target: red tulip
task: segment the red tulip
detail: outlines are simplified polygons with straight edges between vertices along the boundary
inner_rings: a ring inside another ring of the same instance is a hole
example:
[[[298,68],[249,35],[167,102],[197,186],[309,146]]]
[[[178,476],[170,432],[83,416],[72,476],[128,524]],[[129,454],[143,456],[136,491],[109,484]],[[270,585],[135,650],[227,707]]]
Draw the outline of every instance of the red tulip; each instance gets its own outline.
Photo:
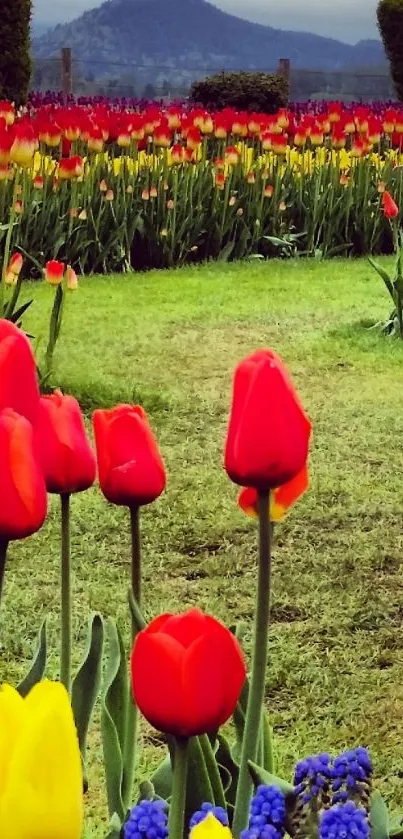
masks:
[[[68,494],[83,491],[91,487],[95,480],[96,472],[96,463],[94,455],[87,438],[83,419],[79,405],[76,399],[71,396],[65,396],[59,391],[55,391],[52,395],[41,397],[37,432],[37,436],[42,465],[48,492],[60,494]]]
[[[55,286],[60,285],[64,277],[65,267],[64,263],[55,260],[47,261],[44,271],[45,280],[50,284]]]
[[[301,471],[293,479],[272,491],[270,499],[270,520],[274,522],[279,522],[286,516],[289,510],[303,494],[307,491],[309,484],[308,469],[306,464]],[[258,492],[253,488],[243,488],[239,494],[238,501],[240,508],[248,515],[255,518],[258,516]]]
[[[19,414],[27,418],[33,425],[36,421],[39,407],[39,390],[34,356],[29,340],[19,328],[9,321],[0,318],[0,411],[6,408],[11,408]]]
[[[386,218],[391,219],[396,218],[399,214],[399,208],[398,206],[389,192],[385,190],[382,194],[382,201],[383,211]]]
[[[238,484],[255,488],[260,492],[267,492],[280,486],[296,477],[306,464],[311,430],[311,424],[304,411],[281,359],[271,350],[259,350],[240,363],[235,373],[232,408],[227,437],[225,456],[225,467],[230,478]]]
[[[132,683],[134,699],[146,719],[158,730],[182,737],[188,737],[214,731],[226,722],[234,711],[246,677],[246,669],[241,649],[237,640],[225,626],[212,617],[204,615],[199,609],[192,609],[182,615],[165,614],[152,621],[136,638],[131,657]]]
[[[32,426],[28,420],[10,408],[5,408],[0,414],[0,540],[7,541],[24,538],[37,531],[42,525],[46,517],[47,505],[46,488],[42,472],[34,451]]]
[[[146,505],[156,500],[165,489],[166,477],[164,465],[156,442],[144,411],[140,406],[120,405],[110,410],[95,410],[93,419],[98,461],[99,478],[102,491],[108,500],[113,503],[130,507]]]

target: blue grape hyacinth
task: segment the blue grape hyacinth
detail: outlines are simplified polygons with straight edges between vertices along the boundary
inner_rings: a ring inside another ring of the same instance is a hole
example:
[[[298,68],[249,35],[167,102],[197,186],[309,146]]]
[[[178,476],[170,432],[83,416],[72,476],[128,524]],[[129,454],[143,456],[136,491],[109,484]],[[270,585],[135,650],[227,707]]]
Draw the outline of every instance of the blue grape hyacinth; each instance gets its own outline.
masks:
[[[227,812],[223,807],[215,806],[209,802],[202,803],[201,810],[195,812],[191,818],[189,826],[191,830],[198,824],[211,812],[214,816],[224,827],[228,827],[229,823]]]
[[[167,839],[168,835],[168,821],[167,806],[165,801],[159,800],[152,801],[148,800],[143,800],[132,809],[129,818],[124,827],[124,839]]]
[[[256,793],[252,800],[250,810],[250,827],[263,827],[268,824],[271,824],[278,828],[283,828],[286,814],[285,797],[281,790],[275,786],[260,785],[257,789]]]
[[[300,800],[300,802],[303,806],[309,804],[313,798],[321,797],[329,790],[333,777],[333,772],[331,756],[325,752],[321,754],[310,756],[299,762],[296,766],[294,778],[295,794]]]
[[[333,781],[332,786],[333,794],[333,803],[357,797],[365,802],[368,798],[371,790],[372,774],[373,769],[371,759],[368,750],[362,747],[359,747],[353,750],[347,750],[335,758],[333,765]]]
[[[274,786],[260,785],[257,789],[256,793],[252,800],[250,810],[249,827],[241,833],[241,839],[283,839],[285,828],[286,808],[284,795],[278,787]]]
[[[322,814],[319,825],[319,839],[369,839],[370,829],[367,814],[365,809],[356,805],[353,801],[349,801],[346,803],[333,806]]]

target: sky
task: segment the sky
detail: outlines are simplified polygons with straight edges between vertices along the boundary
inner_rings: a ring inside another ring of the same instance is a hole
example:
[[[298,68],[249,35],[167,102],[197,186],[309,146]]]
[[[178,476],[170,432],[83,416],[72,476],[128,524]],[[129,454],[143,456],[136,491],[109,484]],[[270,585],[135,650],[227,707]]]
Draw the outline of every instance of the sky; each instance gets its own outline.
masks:
[[[336,4],[328,3],[321,0],[261,0],[213,0],[214,4],[224,10],[250,20],[284,29],[311,31],[329,37],[333,37],[352,43],[365,38],[376,37],[377,33],[375,13],[377,0],[337,0]],[[86,10],[100,4],[101,0],[34,0],[34,16],[37,21],[53,24],[70,20]],[[167,3],[175,0],[166,0]]]

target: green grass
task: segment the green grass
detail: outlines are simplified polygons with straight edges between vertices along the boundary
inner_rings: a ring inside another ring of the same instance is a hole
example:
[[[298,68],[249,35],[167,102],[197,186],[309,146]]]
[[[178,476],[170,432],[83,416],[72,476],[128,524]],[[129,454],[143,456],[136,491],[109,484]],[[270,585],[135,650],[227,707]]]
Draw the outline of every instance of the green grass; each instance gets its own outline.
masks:
[[[403,344],[363,327],[362,321],[387,317],[390,303],[378,277],[365,262],[321,262],[238,264],[123,277],[95,277],[82,281],[79,292],[68,299],[64,329],[57,354],[57,383],[76,394],[88,412],[95,406],[140,398],[149,411],[169,470],[166,496],[142,515],[146,616],[198,604],[227,622],[244,621],[250,626],[254,605],[256,526],[236,509],[236,491],[221,466],[234,365],[257,346],[272,346],[285,358],[314,426],[311,463],[311,490],[278,529],[275,553],[267,701],[273,723],[280,771],[289,776],[296,758],[316,750],[336,750],[362,742],[371,748],[376,764],[377,781],[394,808],[400,803],[403,768],[403,592],[402,549],[403,449]],[[77,661],[83,648],[86,619],[92,609],[115,617],[128,632],[127,591],[129,576],[129,548],[126,510],[108,506],[96,489],[73,499],[74,623]],[[1,677],[13,681],[25,670],[42,616],[50,612],[52,653],[50,673],[57,673],[58,589],[58,515],[54,502],[45,528],[30,541],[13,545],[7,573],[2,618]],[[95,729],[90,744],[91,763],[88,823],[97,839],[104,835],[105,810],[98,733]],[[43,285],[34,289],[35,302],[25,326],[36,335],[42,334],[51,304],[51,290]],[[141,772],[157,753],[147,730]]]

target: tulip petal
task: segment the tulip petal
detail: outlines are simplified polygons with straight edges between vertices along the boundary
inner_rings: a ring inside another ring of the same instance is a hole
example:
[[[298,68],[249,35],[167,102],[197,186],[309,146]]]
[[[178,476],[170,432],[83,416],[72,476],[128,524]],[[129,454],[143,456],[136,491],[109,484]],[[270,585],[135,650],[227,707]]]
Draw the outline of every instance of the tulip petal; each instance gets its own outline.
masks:
[[[163,631],[174,638],[180,644],[187,649],[194,641],[195,637],[201,636],[206,628],[206,617],[202,611],[196,607],[183,614],[178,616],[174,615],[170,616],[163,626]]]
[[[178,721],[183,719],[183,694],[182,677],[183,649],[179,643],[169,636],[162,633],[151,634],[146,631],[138,635],[135,642],[131,659],[133,693],[136,702],[140,710],[151,724],[158,730],[174,734],[181,734],[178,725]]]
[[[12,756],[6,784],[0,797],[0,821],[2,828],[2,839],[81,839],[83,820],[82,769],[78,740],[69,698],[65,689],[60,683],[42,682],[35,686],[25,701],[26,709],[24,722]]]
[[[309,487],[309,477],[307,463],[302,470],[293,478],[281,486],[273,490],[270,497],[270,520],[274,522],[280,522],[286,516],[290,509],[302,495],[306,492]],[[240,508],[249,516],[253,518],[258,518],[258,493],[256,489],[249,487],[241,490],[238,497],[238,503]]]
[[[225,723],[233,712],[246,677],[245,664],[237,641],[227,629],[212,619],[211,627],[205,626],[203,635],[187,650],[183,668],[184,672],[185,707],[187,712],[189,732],[193,734],[210,733]]]
[[[4,787],[13,751],[24,717],[25,710],[24,701],[18,692],[11,686],[5,684],[0,687],[0,792]]]
[[[189,839],[232,839],[231,831],[229,827],[225,827],[210,811],[204,819],[203,819],[196,825],[192,829],[190,833]]]

